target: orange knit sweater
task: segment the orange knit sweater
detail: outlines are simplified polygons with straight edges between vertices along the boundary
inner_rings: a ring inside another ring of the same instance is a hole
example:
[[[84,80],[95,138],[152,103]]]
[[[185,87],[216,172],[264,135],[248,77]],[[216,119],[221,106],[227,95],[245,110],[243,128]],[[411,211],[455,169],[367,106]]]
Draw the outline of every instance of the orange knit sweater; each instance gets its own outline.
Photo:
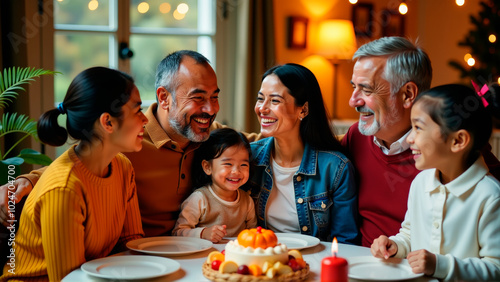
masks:
[[[133,169],[129,160],[120,153],[111,161],[111,175],[105,178],[96,177],[83,165],[76,155],[73,146],[49,166],[28,197],[22,212],[20,226],[15,239],[15,263],[5,265],[1,281],[10,279],[28,281],[58,281],[85,262],[94,259],[107,256],[115,246],[119,247],[128,241],[143,236],[140,217]]]

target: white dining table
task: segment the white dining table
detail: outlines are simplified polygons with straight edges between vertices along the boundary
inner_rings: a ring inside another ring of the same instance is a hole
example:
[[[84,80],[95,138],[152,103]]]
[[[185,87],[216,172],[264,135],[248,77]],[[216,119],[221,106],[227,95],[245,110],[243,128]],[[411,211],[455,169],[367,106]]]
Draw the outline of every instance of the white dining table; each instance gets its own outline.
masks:
[[[172,281],[187,281],[191,282],[198,281],[210,281],[202,275],[202,266],[205,262],[209,253],[215,250],[223,250],[226,244],[214,244],[210,249],[196,253],[183,256],[164,256],[180,263],[181,267],[178,271],[165,276],[149,279],[147,281],[155,282]],[[321,242],[316,246],[301,250],[304,260],[310,265],[310,272],[307,281],[320,281],[321,263],[322,259],[331,255],[332,242]],[[338,257],[351,258],[361,256],[371,256],[370,249],[365,247],[343,244],[339,244]],[[106,281],[121,281],[119,280],[112,280],[93,277],[87,274],[78,268],[66,276],[62,281],[67,282]],[[439,280],[426,277],[420,277],[410,280],[404,281],[424,282],[437,281]],[[129,250],[115,255],[124,255],[128,256],[139,255],[145,255],[141,253]],[[361,281],[363,280],[349,279],[349,281]]]

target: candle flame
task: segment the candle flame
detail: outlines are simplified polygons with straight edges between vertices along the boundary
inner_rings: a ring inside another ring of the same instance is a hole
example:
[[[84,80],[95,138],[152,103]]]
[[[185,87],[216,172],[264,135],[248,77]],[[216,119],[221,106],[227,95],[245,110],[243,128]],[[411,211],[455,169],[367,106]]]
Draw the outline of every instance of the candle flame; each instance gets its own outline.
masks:
[[[332,246],[331,250],[332,252],[332,256],[336,257],[336,256],[338,252],[338,242],[336,238],[335,236],[332,242]]]

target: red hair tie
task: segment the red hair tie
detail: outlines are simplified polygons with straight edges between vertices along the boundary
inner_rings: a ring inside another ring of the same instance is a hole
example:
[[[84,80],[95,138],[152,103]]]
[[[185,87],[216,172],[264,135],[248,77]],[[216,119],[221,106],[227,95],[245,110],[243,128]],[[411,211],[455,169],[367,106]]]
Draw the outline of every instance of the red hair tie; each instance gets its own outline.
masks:
[[[484,96],[488,91],[489,89],[487,85],[485,84],[480,88],[478,84],[476,84],[472,79],[471,82],[474,88],[478,95],[482,100],[482,102],[485,108],[488,106],[488,102],[487,101],[484,97]]]

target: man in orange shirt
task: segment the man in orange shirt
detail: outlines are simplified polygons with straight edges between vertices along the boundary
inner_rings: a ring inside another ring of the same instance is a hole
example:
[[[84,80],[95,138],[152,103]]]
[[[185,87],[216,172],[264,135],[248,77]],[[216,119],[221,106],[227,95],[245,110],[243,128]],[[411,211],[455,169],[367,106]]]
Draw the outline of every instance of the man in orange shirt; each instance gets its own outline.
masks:
[[[135,170],[139,204],[144,232],[147,237],[165,235],[169,235],[176,222],[182,201],[190,194],[193,189],[191,182],[191,166],[194,154],[200,143],[206,140],[209,136],[210,130],[223,126],[214,121],[219,108],[218,97],[219,91],[216,74],[205,57],[195,51],[183,50],[172,53],[164,58],[157,67],[156,76],[156,91],[157,103],[153,103],[148,109],[145,114],[149,121],[145,127],[143,148],[140,152],[125,154],[131,161]],[[18,201],[29,193],[44,169],[19,177],[16,181],[17,190],[16,194]],[[7,185],[0,187],[0,222],[5,225],[8,213],[6,205],[7,201]],[[246,136],[251,140],[255,140],[259,135],[251,134]]]

